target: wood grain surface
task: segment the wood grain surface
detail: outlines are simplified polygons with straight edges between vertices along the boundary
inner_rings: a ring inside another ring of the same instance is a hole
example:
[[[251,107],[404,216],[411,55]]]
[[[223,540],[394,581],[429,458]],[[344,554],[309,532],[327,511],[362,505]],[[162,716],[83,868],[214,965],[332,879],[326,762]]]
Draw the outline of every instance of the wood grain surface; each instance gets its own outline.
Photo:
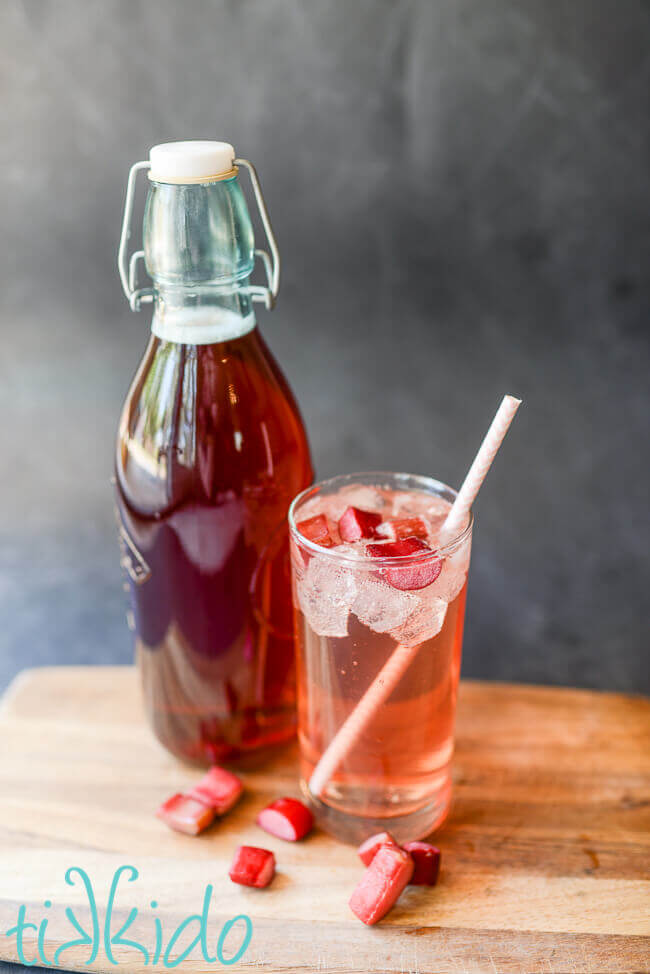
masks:
[[[435,889],[409,887],[394,910],[376,928],[366,928],[351,915],[346,902],[362,871],[354,851],[317,831],[301,844],[285,843],[261,832],[253,823],[257,810],[275,796],[298,793],[294,750],[290,748],[260,770],[244,773],[246,796],[231,814],[197,839],[171,833],[152,814],[162,799],[196,781],[197,771],[178,763],[155,742],[143,719],[136,673],[129,667],[65,667],[24,671],[6,692],[0,712],[0,959],[17,960],[16,938],[6,936],[24,903],[28,922],[49,921],[42,940],[50,963],[58,946],[76,936],[64,912],[70,906],[82,925],[90,924],[87,896],[79,879],[67,886],[64,876],[69,867],[81,867],[90,878],[102,923],[112,876],[121,864],[137,867],[138,879],[119,883],[112,929],[117,930],[134,906],[139,911],[127,935],[153,951],[157,916],[165,944],[184,917],[201,911],[206,885],[213,885],[208,927],[212,948],[225,922],[240,913],[251,917],[254,935],[244,956],[231,970],[275,972],[567,972],[637,972],[650,970],[650,703],[640,698],[575,690],[464,682],[460,693],[452,814],[436,839],[443,852],[441,880]],[[236,844],[262,845],[275,851],[279,872],[269,890],[252,890],[230,884],[226,873]],[[59,965],[67,969],[115,970],[102,948],[89,966],[90,946],[76,946],[60,955]],[[115,948],[120,971],[151,971],[137,948]],[[210,971],[197,948],[178,968],[187,971]],[[36,957],[36,931],[26,931],[26,959]],[[238,924],[227,939],[226,956],[237,948]]]

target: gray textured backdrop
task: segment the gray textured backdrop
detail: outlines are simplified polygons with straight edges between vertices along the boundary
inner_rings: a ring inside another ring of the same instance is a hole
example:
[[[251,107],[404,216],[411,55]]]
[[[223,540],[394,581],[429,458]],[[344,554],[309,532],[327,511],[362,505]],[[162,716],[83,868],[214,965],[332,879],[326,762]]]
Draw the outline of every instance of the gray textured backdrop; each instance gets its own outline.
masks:
[[[303,406],[320,475],[368,467],[405,469],[459,482],[503,391],[523,396],[524,405],[478,502],[464,666],[465,675],[636,690],[648,687],[647,622],[648,553],[646,473],[643,460],[648,404],[648,119],[650,9],[636,0],[424,0],[415,3],[390,0],[233,0],[226,2],[155,0],[3,0],[0,10],[2,245],[0,273],[1,368],[1,688],[20,666],[56,662],[130,661],[109,488],[113,436],[122,399],[148,336],[148,313],[131,314],[116,279],[115,258],[127,168],[159,140],[197,137],[226,139],[258,164],[284,257],[284,280],[277,310],[261,323]]]

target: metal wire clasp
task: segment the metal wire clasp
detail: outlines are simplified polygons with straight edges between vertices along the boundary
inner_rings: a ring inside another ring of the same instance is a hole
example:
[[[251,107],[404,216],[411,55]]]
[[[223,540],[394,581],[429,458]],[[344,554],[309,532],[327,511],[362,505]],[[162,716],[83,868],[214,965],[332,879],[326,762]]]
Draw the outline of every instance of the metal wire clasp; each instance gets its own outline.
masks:
[[[123,289],[132,310],[139,311],[143,303],[153,302],[153,288],[137,288],[137,264],[140,259],[144,260],[144,250],[134,251],[129,260],[127,256],[128,244],[131,234],[131,223],[137,176],[139,172],[150,168],[150,161],[139,161],[133,165],[129,172],[122,225],[118,255],[118,267]]]
[[[255,249],[254,254],[261,259],[264,266],[267,278],[267,286],[259,285],[249,285],[248,290],[252,300],[263,302],[268,310],[273,310],[279,289],[281,262],[276,240],[271,225],[265,201],[255,167],[250,161],[242,158],[236,158],[233,164],[246,168],[248,172],[271,254],[271,257],[264,249]]]
[[[144,260],[145,255],[143,250],[134,251],[128,258],[128,245],[131,235],[131,223],[138,172],[150,169],[150,161],[141,161],[134,164],[129,171],[118,255],[118,268],[123,289],[132,311],[139,311],[143,303],[153,302],[154,290],[150,287],[138,288],[138,260]],[[248,171],[260,216],[264,229],[271,254],[265,250],[256,248],[254,254],[262,261],[266,273],[267,285],[249,285],[247,289],[252,301],[263,303],[268,310],[273,309],[279,289],[281,262],[276,240],[272,229],[268,212],[255,167],[249,160],[238,158],[234,160],[234,166],[243,166]]]

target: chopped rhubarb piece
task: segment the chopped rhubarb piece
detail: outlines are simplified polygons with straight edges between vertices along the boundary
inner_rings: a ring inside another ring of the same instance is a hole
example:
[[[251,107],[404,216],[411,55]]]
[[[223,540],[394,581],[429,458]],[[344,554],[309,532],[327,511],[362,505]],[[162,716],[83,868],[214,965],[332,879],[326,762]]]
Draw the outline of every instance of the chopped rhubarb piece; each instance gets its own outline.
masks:
[[[271,881],[275,872],[275,858],[273,852],[261,848],[246,846],[238,846],[229,873],[229,877],[233,882],[250,887],[262,888],[267,886]]]
[[[291,798],[282,798],[273,802],[259,813],[256,820],[258,825],[267,832],[284,840],[295,841],[304,837],[313,828],[313,817],[311,811],[298,800]]]
[[[428,843],[419,841],[413,841],[404,844],[403,849],[411,855],[414,863],[413,875],[410,880],[410,884],[435,886],[438,879],[441,854],[438,848]]]
[[[327,519],[324,514],[320,514],[300,522],[296,523],[297,530],[307,539],[324,547],[332,547],[335,543],[330,533]]]
[[[205,829],[213,822],[215,815],[215,810],[195,798],[178,793],[172,796],[160,806],[156,813],[157,817],[161,818],[171,829],[191,835],[197,835]]]
[[[338,523],[339,531],[341,538],[344,542],[351,542],[366,538],[376,537],[376,530],[382,520],[381,515],[350,506],[345,510]]]
[[[411,518],[397,518],[383,522],[377,529],[377,536],[391,540],[403,540],[412,537],[426,539],[428,535],[428,529],[424,520],[418,516]]]
[[[415,590],[424,588],[433,583],[439,577],[442,567],[441,559],[433,557],[428,559],[402,566],[398,566],[382,569],[382,575],[391,586],[400,590]],[[377,544],[369,544],[366,549],[368,554],[377,558],[394,558],[410,556],[425,552],[435,553],[426,542],[414,537],[410,538]]]
[[[188,797],[198,800],[211,807],[217,815],[222,815],[231,809],[241,796],[243,789],[242,781],[234,774],[218,766],[213,766],[191,790],[186,793]]]
[[[395,848],[400,848],[389,832],[381,832],[370,837],[359,846],[357,852],[364,865],[368,866],[381,846],[389,846]]]
[[[350,898],[349,905],[353,913],[365,924],[372,925],[379,921],[393,906],[409,881],[413,872],[413,862],[409,854],[402,849],[384,845],[378,850]]]

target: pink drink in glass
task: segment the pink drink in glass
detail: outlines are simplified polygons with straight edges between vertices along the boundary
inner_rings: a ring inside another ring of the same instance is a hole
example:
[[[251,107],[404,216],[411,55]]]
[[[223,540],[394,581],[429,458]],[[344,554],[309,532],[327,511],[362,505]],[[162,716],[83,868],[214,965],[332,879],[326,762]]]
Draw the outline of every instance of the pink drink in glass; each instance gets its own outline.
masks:
[[[311,487],[296,498],[290,512],[294,612],[297,644],[299,737],[303,786],[323,827],[346,841],[356,842],[387,828],[400,841],[422,837],[441,824],[448,812],[451,794],[450,770],[472,527],[470,519],[458,536],[441,547],[439,534],[456,492],[435,480],[401,474],[358,474],[334,478]],[[374,713],[316,797],[309,790],[309,780],[340,729],[398,646],[409,648],[410,663],[392,691]],[[381,522],[365,529],[372,536],[346,542],[341,537],[340,519],[349,507],[381,516]],[[415,555],[388,557],[395,536],[418,537]],[[327,536],[314,543],[304,522],[322,513],[327,521]]]

